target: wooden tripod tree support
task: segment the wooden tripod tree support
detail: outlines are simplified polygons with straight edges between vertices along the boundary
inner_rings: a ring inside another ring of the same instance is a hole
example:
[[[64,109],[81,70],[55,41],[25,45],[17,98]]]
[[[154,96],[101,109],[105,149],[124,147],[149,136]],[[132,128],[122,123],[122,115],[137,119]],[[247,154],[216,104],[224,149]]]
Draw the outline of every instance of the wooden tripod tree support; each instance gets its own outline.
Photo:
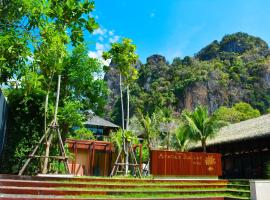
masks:
[[[127,175],[126,173],[128,170],[129,166],[132,166],[134,170],[133,172],[136,177],[138,172],[138,174],[141,179],[141,175],[140,164],[138,164],[136,158],[131,142],[125,141],[123,144],[124,148],[122,148],[119,152],[117,157],[110,175],[111,177],[115,175],[120,172],[122,172],[126,175]],[[130,154],[133,161],[134,162],[128,163],[122,163],[121,160],[121,156],[123,153],[126,157],[127,154]],[[119,171],[119,167],[125,168],[124,169],[123,171]]]
[[[39,141],[31,153],[23,166],[20,171],[18,175],[22,175],[26,169],[32,158],[44,158],[44,163],[42,173],[45,174],[47,173],[49,158],[53,159],[62,160],[64,163],[66,171],[69,175],[68,161],[68,157],[66,155],[63,143],[60,132],[59,126],[57,120],[58,105],[59,101],[60,89],[61,75],[59,75],[58,78],[57,94],[56,103],[53,122],[51,122],[44,134]],[[56,135],[58,139],[58,143],[60,148],[61,156],[50,156],[49,154],[50,150],[50,146],[54,135]],[[44,156],[36,155],[37,149],[41,146],[44,141],[46,142],[46,147],[45,154]],[[47,139],[48,136],[48,141]]]

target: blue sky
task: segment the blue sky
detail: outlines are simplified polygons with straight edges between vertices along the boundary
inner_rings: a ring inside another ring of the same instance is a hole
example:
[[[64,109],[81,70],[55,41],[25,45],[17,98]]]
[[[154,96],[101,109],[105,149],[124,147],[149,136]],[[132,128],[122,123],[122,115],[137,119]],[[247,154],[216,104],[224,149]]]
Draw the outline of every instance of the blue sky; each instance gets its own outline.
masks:
[[[269,43],[270,41],[270,0],[95,0],[96,9],[93,14],[100,25],[100,29],[96,31],[93,35],[87,37],[88,42],[90,42],[89,49],[89,55],[95,57],[100,57],[102,50],[108,50],[110,42],[120,41],[122,37],[127,37],[132,39],[136,45],[140,59],[144,64],[147,57],[157,53],[163,55],[170,61],[175,57],[192,56],[202,48],[214,40],[220,40],[224,35],[240,31],[260,37]]]

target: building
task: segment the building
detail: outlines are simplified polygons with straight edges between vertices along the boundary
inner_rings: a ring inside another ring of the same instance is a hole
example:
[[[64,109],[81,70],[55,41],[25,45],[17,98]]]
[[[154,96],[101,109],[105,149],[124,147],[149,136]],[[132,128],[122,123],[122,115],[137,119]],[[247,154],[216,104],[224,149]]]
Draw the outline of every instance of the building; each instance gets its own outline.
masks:
[[[87,120],[84,125],[87,129],[91,130],[96,137],[97,140],[84,140],[68,139],[64,142],[68,145],[69,152],[73,154],[68,161],[70,172],[75,175],[82,176],[86,175],[89,176],[109,176],[112,169],[113,164],[116,155],[115,151],[111,142],[106,141],[109,136],[110,132],[117,130],[119,127],[111,122],[108,121],[88,111],[88,115]]]
[[[86,176],[84,175],[91,176],[109,176],[112,169],[113,163],[115,159],[115,154],[112,143],[104,141],[86,140],[82,140],[68,139],[64,142],[68,145],[69,152],[73,154],[73,156],[69,158],[68,162],[69,168],[71,173],[78,176]]]
[[[89,115],[86,122],[84,122],[84,126],[93,132],[97,139],[98,140],[105,140],[107,136],[108,137],[110,132],[113,131],[117,130],[119,127],[111,122],[104,119],[96,115]]]
[[[4,96],[0,90],[0,158],[1,156],[4,144],[6,130],[7,122],[7,103]]]
[[[223,178],[266,178],[267,164],[270,160],[270,113],[259,117],[234,124],[224,127],[220,130],[218,134],[215,138],[207,140],[207,152],[214,152],[222,154],[222,160]],[[199,144],[192,150],[200,151],[201,149]]]

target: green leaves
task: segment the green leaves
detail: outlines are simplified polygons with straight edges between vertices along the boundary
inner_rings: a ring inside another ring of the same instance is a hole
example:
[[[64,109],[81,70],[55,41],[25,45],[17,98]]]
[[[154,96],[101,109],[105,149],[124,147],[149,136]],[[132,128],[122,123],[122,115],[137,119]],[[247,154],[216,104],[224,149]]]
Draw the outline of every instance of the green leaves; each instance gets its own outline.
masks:
[[[95,59],[90,58],[87,54],[87,50],[85,45],[80,45],[73,50],[73,51],[64,61],[65,70],[62,72],[64,79],[62,87],[63,87],[65,91],[65,95],[70,97],[71,99],[80,101],[82,104],[82,109],[85,110],[91,109],[93,111],[97,114],[102,115],[103,111],[103,108],[105,105],[108,92],[107,86],[103,80],[99,78],[102,74],[103,70],[102,69],[102,65]]]
[[[74,139],[85,140],[95,140],[95,136],[94,136],[93,132],[88,129],[83,127],[83,128],[78,129],[74,132],[73,136],[70,137]]]
[[[181,125],[175,130],[175,134],[173,136],[172,143],[174,144],[172,144],[175,149],[181,151],[187,151],[190,143],[191,138],[189,134],[188,130],[185,129],[188,127],[182,126]]]
[[[111,49],[107,52],[103,52],[103,57],[105,60],[112,59],[112,63],[114,64],[116,68],[119,72],[123,76],[125,85],[129,85],[132,82],[138,78],[138,72],[136,68],[135,69],[135,65],[138,59],[138,55],[135,53],[136,47],[133,43],[132,45],[132,40],[127,38],[123,38],[121,43],[113,43]]]
[[[223,106],[216,110],[214,114],[215,118],[231,123],[235,123],[249,119],[255,118],[260,116],[260,114],[259,110],[255,109],[249,104],[244,102],[241,102],[234,105],[234,106],[230,108]]]
[[[10,29],[6,30],[0,31],[0,53],[1,57],[0,62],[0,84],[3,83],[7,83],[8,79],[13,78],[16,74],[16,76],[20,76],[22,70],[21,70],[25,65],[27,61],[27,57],[30,56],[30,49],[27,45],[28,43],[27,41],[29,37],[28,36],[24,34],[20,34],[20,33],[13,29]]]
[[[94,18],[89,15],[94,9],[94,3],[90,0],[84,0],[80,1],[74,0],[14,0],[1,2],[0,17],[0,84],[6,84],[8,88],[6,92],[9,104],[14,109],[9,116],[11,121],[12,126],[9,130],[7,143],[8,147],[5,150],[6,160],[10,160],[5,166],[6,170],[12,169],[17,170],[26,156],[36,143],[44,129],[44,102],[47,94],[49,94],[47,120],[52,118],[57,80],[57,75],[62,73],[62,77],[59,108],[59,120],[61,131],[64,137],[70,132],[73,132],[72,126],[81,126],[84,119],[80,109],[91,109],[101,115],[105,104],[107,89],[105,83],[99,78],[102,71],[101,65],[97,60],[91,59],[87,56],[87,52],[85,48],[80,46],[84,41],[84,35],[85,31],[93,32],[98,26]],[[30,171],[37,172],[38,168],[36,164],[36,168],[30,168]],[[75,49],[72,54],[67,51],[70,49]],[[10,144],[13,148],[8,148]],[[73,44],[74,48],[70,48]]]
[[[118,150],[118,151],[122,151],[121,150],[123,146],[123,137],[124,135],[124,139],[134,145],[134,144],[138,144],[138,139],[136,135],[135,136],[134,132],[120,129],[119,130],[110,134],[111,142],[115,145]]]
[[[186,111],[182,113],[182,122],[183,120],[182,134],[187,134],[190,139],[196,142],[201,140],[203,147],[204,151],[206,151],[206,141],[207,139],[215,136],[220,128],[223,124],[221,121],[213,117],[209,116],[207,107],[199,106],[198,105],[193,112]]]

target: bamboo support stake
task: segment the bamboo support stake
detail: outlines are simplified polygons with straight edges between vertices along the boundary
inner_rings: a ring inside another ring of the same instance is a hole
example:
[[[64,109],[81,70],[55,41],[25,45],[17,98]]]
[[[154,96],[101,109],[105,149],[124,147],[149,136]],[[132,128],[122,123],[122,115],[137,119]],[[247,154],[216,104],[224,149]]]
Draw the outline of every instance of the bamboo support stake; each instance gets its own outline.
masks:
[[[48,170],[48,166],[49,156],[50,147],[53,136],[53,134],[50,134],[50,135],[46,143],[46,149],[45,153],[44,162],[42,174],[46,174]]]

